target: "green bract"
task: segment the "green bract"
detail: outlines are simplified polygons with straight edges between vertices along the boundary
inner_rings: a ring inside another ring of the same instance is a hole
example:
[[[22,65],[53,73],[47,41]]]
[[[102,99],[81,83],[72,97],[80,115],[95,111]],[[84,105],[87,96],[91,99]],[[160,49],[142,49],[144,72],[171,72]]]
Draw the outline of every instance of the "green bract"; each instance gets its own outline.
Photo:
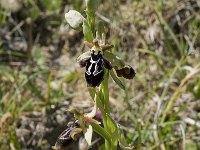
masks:
[[[85,10],[91,13],[95,13],[97,11],[100,1],[101,0],[86,0],[86,7],[87,9]]]
[[[92,42],[94,37],[93,36],[92,30],[91,29],[87,21],[85,19],[83,22],[83,33],[85,38],[88,42]]]

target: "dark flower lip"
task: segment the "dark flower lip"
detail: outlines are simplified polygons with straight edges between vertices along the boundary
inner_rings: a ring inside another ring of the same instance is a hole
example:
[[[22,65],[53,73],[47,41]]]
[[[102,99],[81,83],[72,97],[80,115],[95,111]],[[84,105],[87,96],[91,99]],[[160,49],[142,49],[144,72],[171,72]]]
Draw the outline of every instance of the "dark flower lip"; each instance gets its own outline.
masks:
[[[81,68],[85,67],[88,62],[90,59],[90,57],[86,57],[88,58],[85,58],[79,61],[79,65]]]
[[[128,66],[130,65],[126,66],[120,69],[115,69],[118,77],[123,77],[127,79],[133,79],[135,77],[136,73],[134,69],[130,66]]]
[[[77,119],[76,121],[72,123],[69,125],[68,125],[67,129],[64,130],[59,136],[56,142],[55,146],[53,146],[53,149],[60,150],[64,149],[71,146],[72,143],[73,145],[74,140],[72,136],[73,132],[81,126],[79,124]],[[77,135],[75,136],[80,137],[80,134],[82,133],[76,133]]]
[[[102,71],[102,72],[95,76],[93,75],[87,75],[85,72],[85,77],[87,84],[88,87],[96,87],[100,85],[103,80],[104,71]]]
[[[104,65],[106,69],[111,70],[112,69],[112,65],[111,62],[110,62],[106,59],[104,57],[103,61],[104,59]]]
[[[127,79],[132,79],[134,78],[136,74],[134,69],[130,66],[125,64],[121,59],[121,58],[114,54],[110,51],[106,51],[109,50],[113,47],[113,45],[107,44],[102,44],[101,46],[101,41],[100,41],[97,39],[92,42],[93,43],[85,42],[85,43],[90,49],[90,50],[84,53],[77,58],[77,62],[78,61],[81,68],[86,67],[85,77],[87,84],[88,87],[94,87],[94,88],[100,85],[103,80],[104,72],[104,68],[110,70],[114,68],[118,77],[123,77]],[[99,72],[97,73],[93,74],[95,73],[93,72]],[[98,61],[99,59],[100,61],[100,62]],[[94,69],[97,68],[99,69]]]

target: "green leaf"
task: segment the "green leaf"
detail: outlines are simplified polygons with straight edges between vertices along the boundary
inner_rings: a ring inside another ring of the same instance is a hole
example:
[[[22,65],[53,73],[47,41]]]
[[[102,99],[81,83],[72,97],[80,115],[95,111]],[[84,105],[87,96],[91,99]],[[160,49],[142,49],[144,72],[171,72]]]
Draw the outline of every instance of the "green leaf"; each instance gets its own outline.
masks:
[[[98,35],[102,40],[102,36],[105,31],[104,26],[105,26],[103,21],[101,19],[98,23],[98,31],[97,29],[98,33]]]
[[[93,100],[94,100],[96,92],[95,88],[91,87],[88,88],[89,92],[89,93]]]
[[[102,94],[100,90],[98,93],[95,89],[96,88],[89,88],[91,87],[88,88],[90,95],[95,102],[97,107],[101,110],[99,111],[103,111],[104,107],[103,109],[103,105],[101,97]]]
[[[96,99],[96,103],[97,107],[101,110],[99,111],[102,111],[103,113],[104,109],[102,101],[102,98],[101,100],[100,95],[103,93],[99,92],[100,93],[96,94],[97,98]]]
[[[93,33],[87,21],[85,19],[83,22],[83,33],[86,40],[87,41],[92,43],[94,38],[93,35]]]
[[[100,135],[110,143],[111,143],[111,137],[109,133],[103,128],[99,125],[92,123],[91,122],[91,126],[92,126],[94,131]]]
[[[123,132],[121,130],[120,125],[117,125],[118,131],[118,139],[119,145],[122,150],[133,150],[134,148],[128,145],[124,136]]]
[[[121,81],[115,74],[113,70],[114,69],[110,70],[110,73],[112,78],[121,89],[125,90],[125,86]]]
[[[116,132],[117,126],[115,122],[110,116],[109,114],[106,114],[106,118],[108,118],[106,120],[107,126],[109,130],[110,133],[111,131],[112,135]],[[116,137],[115,134],[114,136]]]
[[[109,114],[106,113],[106,118],[107,130],[110,134],[112,139],[112,146],[113,144],[116,148],[118,144],[118,128],[116,122],[111,118]]]

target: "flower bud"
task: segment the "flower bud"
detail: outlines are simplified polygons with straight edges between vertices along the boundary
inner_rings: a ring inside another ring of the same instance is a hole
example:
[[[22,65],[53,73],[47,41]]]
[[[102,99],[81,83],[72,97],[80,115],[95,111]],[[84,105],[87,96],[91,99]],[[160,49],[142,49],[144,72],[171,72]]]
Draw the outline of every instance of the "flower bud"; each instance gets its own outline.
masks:
[[[74,29],[80,29],[82,26],[84,18],[79,12],[74,10],[71,10],[65,14],[65,18],[68,24]]]

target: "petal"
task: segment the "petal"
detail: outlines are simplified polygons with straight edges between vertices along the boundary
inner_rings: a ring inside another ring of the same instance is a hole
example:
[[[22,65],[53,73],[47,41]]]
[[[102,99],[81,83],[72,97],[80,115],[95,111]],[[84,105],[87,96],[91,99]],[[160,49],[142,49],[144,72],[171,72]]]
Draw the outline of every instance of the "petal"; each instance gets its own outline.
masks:
[[[112,69],[112,65],[108,60],[104,58],[103,61],[104,61],[104,65],[106,69],[111,70]]]
[[[79,61],[79,64],[81,68],[85,67],[89,61],[90,59],[90,57],[86,57],[88,58],[85,58]]]
[[[84,135],[85,138],[89,146],[91,145],[92,137],[93,129],[92,131],[92,127],[93,126],[89,125]]]
[[[77,62],[78,62],[89,57],[91,57],[91,52],[89,51],[87,51],[82,54],[77,58]]]
[[[80,128],[76,128],[72,130],[71,133],[71,138],[76,141],[77,139],[78,138],[79,138],[81,133],[82,133],[83,130]]]

